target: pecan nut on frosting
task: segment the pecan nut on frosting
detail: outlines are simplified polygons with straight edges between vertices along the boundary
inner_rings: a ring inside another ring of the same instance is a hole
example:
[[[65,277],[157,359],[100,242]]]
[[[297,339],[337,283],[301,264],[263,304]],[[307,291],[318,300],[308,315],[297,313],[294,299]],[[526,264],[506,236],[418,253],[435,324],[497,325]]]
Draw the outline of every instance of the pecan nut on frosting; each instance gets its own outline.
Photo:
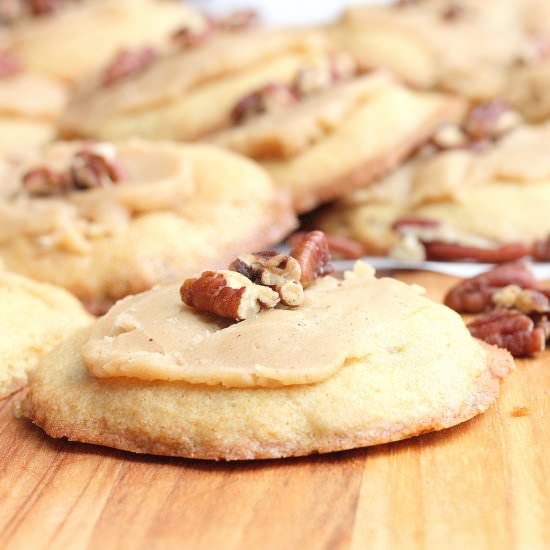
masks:
[[[467,325],[472,335],[490,344],[506,348],[516,357],[531,356],[546,349],[546,342],[550,335],[550,323],[548,319],[550,312],[550,300],[547,292],[538,282],[527,265],[519,261],[499,266],[492,270],[458,284],[448,292],[445,298],[445,304],[460,313],[483,313]]]
[[[326,236],[321,232],[315,231],[303,235],[289,256],[272,251],[260,252],[242,255],[232,262],[227,271],[205,271],[198,277],[187,279],[180,288],[181,301],[200,312],[212,313],[220,317],[240,321],[253,317],[265,309],[271,309],[280,304],[289,307],[299,307],[304,302],[304,288],[312,284],[317,278],[327,275],[333,271],[329,264],[330,256]]]

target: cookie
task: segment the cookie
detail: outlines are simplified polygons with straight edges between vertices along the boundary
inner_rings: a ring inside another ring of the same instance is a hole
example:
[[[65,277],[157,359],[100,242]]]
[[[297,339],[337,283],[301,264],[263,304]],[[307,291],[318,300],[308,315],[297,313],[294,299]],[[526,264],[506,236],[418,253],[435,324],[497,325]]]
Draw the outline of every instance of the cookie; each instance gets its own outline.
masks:
[[[51,145],[3,176],[0,206],[0,256],[11,270],[67,288],[81,299],[93,312],[101,312],[114,301],[128,294],[144,290],[163,280],[208,265],[213,265],[249,247],[258,249],[277,242],[296,226],[288,199],[275,189],[267,174],[248,160],[211,146],[195,146],[131,141],[117,144],[59,143]]]
[[[231,29],[219,28],[219,26],[195,32],[183,27],[182,33],[166,40],[169,46],[160,51],[137,50],[127,52],[127,57],[115,59],[86,87],[72,99],[62,120],[62,131],[65,136],[88,136],[104,139],[120,139],[131,135],[155,139],[193,140],[231,125],[231,109],[238,100],[266,82],[275,81],[288,82],[313,53],[325,47],[325,42],[319,34],[287,30],[275,31]],[[129,65],[134,69],[126,72],[122,69]]]
[[[321,203],[328,202],[359,186],[363,186],[388,173],[421,144],[444,122],[456,118],[462,110],[461,102],[448,96],[416,92],[401,85],[382,72],[362,75],[337,73],[343,59],[325,55],[314,64],[302,66],[290,88],[282,83],[266,85],[256,93],[242,99],[234,111],[235,126],[212,136],[209,141],[254,158],[271,174],[276,184],[290,192],[297,210],[302,213],[311,210]],[[263,102],[272,102],[259,110],[255,105],[259,93]],[[294,100],[277,99],[286,92]],[[246,113],[247,106],[250,110],[259,112]],[[280,105],[284,100],[289,104]]]
[[[398,171],[368,189],[357,192],[321,214],[316,223],[328,232],[361,241],[368,253],[397,255],[417,259],[476,259],[492,262],[501,262],[528,255],[534,242],[550,234],[550,221],[546,213],[550,205],[550,165],[546,152],[550,143],[550,125],[536,126],[522,126],[493,141],[464,142],[448,149],[433,147],[420,153]]]
[[[63,109],[67,99],[67,91],[65,86],[59,82],[46,76],[25,69],[19,60],[6,52],[0,51],[0,153],[16,152],[40,145],[53,139],[56,133],[57,118]]]
[[[35,367],[39,360],[62,340],[91,322],[92,318],[85,312],[79,301],[64,290],[51,285],[37,282],[5,271],[0,268],[0,293],[2,306],[0,312],[0,323],[2,327],[2,341],[0,348],[2,359],[0,363],[0,399],[26,385],[28,372]]]
[[[84,330],[47,357],[32,375],[29,389],[19,411],[52,436],[136,452],[217,460],[276,458],[329,452],[390,442],[456,425],[486,410],[498,395],[500,381],[514,369],[509,353],[480,343],[472,338],[458,314],[423,297],[421,290],[392,279],[376,279],[371,269],[361,263],[342,280],[325,277],[306,287],[302,306],[268,309],[237,324],[201,313],[180,303],[180,284],[165,286],[120,302],[90,330]]]
[[[351,52],[362,66],[369,68],[387,68],[407,82],[421,88],[435,88],[457,93],[475,100],[484,100],[494,98],[500,94],[504,86],[508,69],[530,38],[523,23],[522,3],[514,1],[489,0],[481,2],[474,0],[430,0],[421,2],[402,2],[388,6],[351,6],[344,14],[340,22],[329,28],[328,33],[339,47]]]
[[[33,70],[72,82],[76,82],[101,67],[121,48],[155,44],[180,25],[185,24],[196,25],[201,24],[202,17],[181,2],[169,0],[90,0],[79,2],[55,2],[59,9],[52,8],[48,13],[23,18],[13,23],[8,32],[10,50]]]

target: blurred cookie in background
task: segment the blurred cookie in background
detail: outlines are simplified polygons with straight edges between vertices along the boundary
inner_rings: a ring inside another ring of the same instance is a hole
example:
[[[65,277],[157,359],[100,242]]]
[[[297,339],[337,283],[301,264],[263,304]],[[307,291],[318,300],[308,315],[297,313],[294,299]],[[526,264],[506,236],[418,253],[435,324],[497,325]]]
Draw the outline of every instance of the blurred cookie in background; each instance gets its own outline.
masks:
[[[153,46],[168,33],[184,23],[194,26],[201,24],[202,16],[182,2],[175,0],[46,0],[38,1],[8,0],[9,4],[15,6],[11,19],[4,14],[4,26],[10,48],[30,69],[74,83],[102,66],[121,48],[148,45]]]
[[[73,332],[92,322],[92,317],[86,313],[80,302],[66,291],[49,284],[40,283],[6,271],[0,266],[0,296],[1,300],[0,315],[1,338],[0,343],[0,398],[5,397],[25,386],[29,372],[34,368],[42,357]]]
[[[368,254],[389,254],[404,259],[464,260],[468,259],[498,263],[530,255],[540,260],[549,260],[542,244],[550,233],[550,162],[547,152],[550,145],[550,126],[518,126],[518,115],[501,103],[491,103],[474,108],[461,128],[449,126],[442,128],[432,141],[398,171],[369,188],[356,192],[318,215],[317,222],[324,231],[359,241]]]
[[[54,79],[28,70],[18,58],[5,51],[0,51],[0,153],[17,153],[50,141],[57,134],[57,119],[66,104],[68,92],[65,85]]]
[[[244,249],[259,249],[277,243],[295,228],[295,219],[287,199],[275,189],[268,175],[249,160],[211,146],[195,146],[132,141],[116,144],[83,142],[57,143],[46,146],[16,167],[7,167],[0,182],[0,256],[10,270],[67,288],[82,300],[91,312],[102,313],[116,300],[126,295],[142,291],[160,282],[206,266],[223,264]]]
[[[159,49],[141,48],[118,55],[100,72],[95,80],[72,99],[62,120],[62,131],[65,136],[96,137],[102,139],[117,139],[129,136],[137,136],[155,139],[193,140],[232,125],[231,110],[240,99],[268,81],[290,83],[300,67],[317,52],[326,49],[326,42],[320,34],[286,30],[270,31],[256,29],[253,14],[241,13],[218,20],[211,20],[205,28],[197,30],[185,25],[171,36],[166,36],[164,47]]]
[[[355,188],[378,179],[394,169],[416,148],[427,140],[442,123],[460,117],[463,106],[459,100],[443,95],[417,92],[398,83],[389,75],[382,73],[361,74],[348,54],[330,54],[319,57],[299,67],[291,83],[267,81],[253,93],[240,99],[232,109],[233,127],[212,136],[211,141],[257,160],[272,176],[276,184],[289,191],[299,212],[306,212]]]

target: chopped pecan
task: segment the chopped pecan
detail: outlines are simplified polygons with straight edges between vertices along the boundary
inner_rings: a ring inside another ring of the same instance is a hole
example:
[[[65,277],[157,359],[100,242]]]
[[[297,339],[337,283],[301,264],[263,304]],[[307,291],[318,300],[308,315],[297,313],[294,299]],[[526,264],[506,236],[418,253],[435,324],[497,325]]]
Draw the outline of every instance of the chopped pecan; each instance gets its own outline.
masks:
[[[187,49],[191,49],[199,46],[208,41],[212,33],[212,28],[209,24],[200,30],[194,29],[191,27],[185,25],[176,30],[171,36],[171,41],[179,46]]]
[[[0,52],[0,79],[7,78],[14,76],[20,73],[23,69],[21,63],[11,54],[7,52]]]
[[[118,52],[113,59],[104,70],[101,79],[102,85],[107,87],[141,72],[147,68],[157,57],[157,50],[151,47],[144,47],[136,49],[124,49]]]
[[[237,31],[246,30],[258,26],[260,19],[258,12],[251,9],[244,9],[235,11],[221,18],[211,19],[212,25],[216,28],[232,32]]]
[[[253,283],[266,286],[274,290],[278,293],[282,304],[292,307],[300,306],[303,302],[304,297],[303,288],[300,282],[301,276],[301,269],[297,259],[272,251],[241,255],[230,265],[229,269],[237,272],[251,280]]]
[[[184,303],[200,312],[211,313],[221,317],[241,321],[255,316],[263,309],[275,307],[279,301],[279,295],[268,287],[254,284],[246,277],[236,272],[220,271],[207,271],[202,273],[200,277],[185,280],[180,289],[180,296]]]
[[[526,315],[517,311],[504,309],[498,309],[479,317],[467,325],[470,332],[473,336],[493,345],[505,348],[515,357],[523,357],[533,355],[544,350],[546,345],[546,336],[544,330],[540,327],[535,327],[533,320]]]
[[[62,3],[62,0],[29,0],[28,2],[32,15],[37,16],[49,15],[53,13],[58,10]]]
[[[521,116],[515,111],[505,102],[498,100],[480,104],[470,111],[464,124],[464,130],[474,141],[498,138],[517,127],[521,122]]]
[[[334,235],[325,235],[326,237],[329,249],[332,255],[345,259],[357,259],[363,256],[365,252],[363,245],[358,241],[345,237]],[[306,232],[300,231],[295,233],[288,239],[288,243],[291,248],[295,246],[304,236]]]
[[[536,260],[545,262],[550,261],[550,236],[543,239],[536,240],[533,246],[532,251],[532,257]]]
[[[70,180],[73,188],[77,190],[83,190],[108,187],[121,181],[123,177],[122,172],[119,166],[102,155],[91,151],[84,150],[75,154],[72,160],[70,168]]]
[[[310,285],[318,278],[329,274],[333,272],[333,268],[329,263],[331,258],[327,239],[324,233],[320,231],[312,231],[304,235],[293,247],[291,254],[298,262],[301,268],[301,282],[304,288]]]
[[[444,301],[447,306],[460,313],[478,313],[484,311],[494,305],[492,298],[497,290],[510,285],[516,285],[522,289],[533,289],[537,287],[537,281],[528,266],[522,262],[515,262],[498,266],[491,270],[459,283],[448,292]]]
[[[334,54],[319,62],[302,67],[295,78],[292,88],[298,97],[302,98],[317,94],[331,87],[334,83],[339,82],[353,78],[357,72],[357,66],[353,57],[348,54],[343,53],[341,54]]]
[[[529,255],[531,250],[529,246],[524,243],[509,243],[498,246],[494,248],[483,248],[448,242],[436,241],[426,242],[424,244],[426,251],[426,257],[430,260],[452,261],[459,260],[471,260],[489,263],[502,263],[509,262],[520,259]]]
[[[278,83],[271,83],[264,86],[241,99],[234,107],[231,113],[231,117],[234,123],[239,124],[243,123],[261,114],[281,111],[293,106],[298,102],[298,98],[289,86]]]
[[[528,314],[537,313],[541,314],[550,312],[550,301],[543,293],[533,289],[523,289],[516,285],[509,285],[494,292],[492,296],[492,300],[495,305],[511,309],[515,309],[523,313]]]
[[[45,197],[66,192],[69,185],[66,174],[54,170],[45,166],[41,166],[28,171],[23,175],[22,180],[24,189],[31,195],[39,197]]]
[[[400,218],[393,223],[392,228],[397,231],[404,230],[411,228],[419,228],[423,229],[428,228],[436,228],[440,226],[440,222],[437,220],[435,220],[418,216],[405,216]]]

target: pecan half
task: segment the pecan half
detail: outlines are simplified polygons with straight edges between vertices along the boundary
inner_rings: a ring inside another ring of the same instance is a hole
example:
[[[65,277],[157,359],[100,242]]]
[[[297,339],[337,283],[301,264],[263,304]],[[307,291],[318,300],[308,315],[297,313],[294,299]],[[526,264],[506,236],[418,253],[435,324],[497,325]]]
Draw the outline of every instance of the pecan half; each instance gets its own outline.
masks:
[[[31,195],[38,197],[45,197],[66,192],[69,186],[66,174],[54,170],[45,166],[41,166],[26,172],[22,178],[23,188]]]
[[[445,305],[460,313],[478,313],[484,311],[494,305],[492,298],[494,294],[498,289],[511,285],[516,285],[522,289],[534,289],[537,285],[537,281],[527,265],[521,262],[515,262],[498,266],[491,270],[459,283],[448,292],[444,301]]]
[[[329,274],[334,271],[333,267],[329,264],[331,257],[328,242],[324,233],[320,231],[313,231],[305,234],[294,246],[290,254],[298,261],[301,268],[301,282],[304,288],[310,285],[318,278]]]
[[[521,116],[515,111],[505,102],[499,100],[495,100],[486,103],[482,103],[470,111],[464,124],[464,131],[468,134],[470,138],[476,141],[481,141],[487,139],[496,139],[507,133],[518,126],[521,122]]]
[[[426,252],[426,257],[430,260],[452,261],[459,260],[471,260],[489,263],[500,263],[509,262],[520,259],[529,255],[532,248],[524,243],[509,243],[498,246],[494,248],[483,248],[453,243],[438,241],[431,241],[429,242],[423,242]]]
[[[200,277],[185,280],[180,289],[181,301],[200,312],[211,313],[220,317],[240,321],[253,317],[263,309],[275,307],[279,301],[279,295],[270,288],[252,283],[249,279],[239,273],[223,271],[207,271],[202,273]]]
[[[526,315],[516,311],[504,309],[498,309],[479,317],[467,325],[470,332],[473,336],[493,345],[505,348],[515,357],[523,357],[533,355],[544,350],[546,345],[546,335],[544,329],[540,327],[535,327],[534,321]]]
[[[151,47],[145,47],[137,49],[124,49],[118,52],[113,59],[104,70],[101,79],[102,86],[108,87],[120,81],[128,78],[145,70],[158,56],[157,50]]]
[[[20,73],[23,69],[22,64],[11,54],[7,52],[0,52],[0,79],[7,78],[14,76]]]
[[[241,99],[234,107],[231,112],[231,119],[236,124],[241,124],[261,114],[283,111],[297,104],[298,100],[296,95],[289,86],[278,83],[271,83],[264,86]]]
[[[532,251],[532,257],[536,260],[545,262],[550,261],[550,236],[543,239],[536,240],[533,246]]]
[[[497,306],[504,307],[510,309],[515,309],[523,313],[528,314],[537,313],[541,314],[550,312],[550,301],[543,293],[533,289],[523,289],[516,285],[509,285],[494,292],[492,296],[492,302]]]
[[[177,45],[187,49],[191,49],[200,46],[208,41],[212,33],[212,27],[208,25],[200,31],[187,26],[179,27],[171,36],[171,41]]]
[[[114,162],[112,162],[100,154],[84,150],[75,154],[72,160],[70,168],[70,180],[73,188],[77,190],[83,190],[109,187],[121,181],[123,177],[120,167]]]
[[[304,298],[303,288],[300,282],[301,276],[301,269],[297,259],[272,251],[241,255],[229,266],[230,270],[235,271],[246,277],[256,284],[267,286],[277,292],[282,304],[292,307],[300,306],[303,302]]]
[[[358,241],[345,237],[334,235],[325,235],[331,255],[346,259],[359,259],[364,255],[365,251],[363,245]],[[306,233],[303,230],[295,233],[288,239],[288,245],[292,248],[298,244]]]

